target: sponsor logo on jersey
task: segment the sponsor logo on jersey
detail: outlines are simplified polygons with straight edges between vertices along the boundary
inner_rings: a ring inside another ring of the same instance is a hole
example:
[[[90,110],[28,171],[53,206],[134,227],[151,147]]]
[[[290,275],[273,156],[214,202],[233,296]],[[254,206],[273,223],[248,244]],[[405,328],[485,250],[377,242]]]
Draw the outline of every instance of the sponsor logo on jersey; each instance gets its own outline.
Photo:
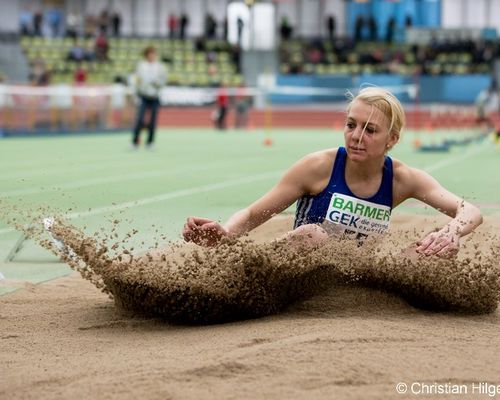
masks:
[[[324,221],[341,226],[344,233],[355,234],[360,237],[365,237],[369,235],[387,233],[389,228],[391,211],[390,207],[370,202],[343,194],[335,193],[331,198],[328,210]]]

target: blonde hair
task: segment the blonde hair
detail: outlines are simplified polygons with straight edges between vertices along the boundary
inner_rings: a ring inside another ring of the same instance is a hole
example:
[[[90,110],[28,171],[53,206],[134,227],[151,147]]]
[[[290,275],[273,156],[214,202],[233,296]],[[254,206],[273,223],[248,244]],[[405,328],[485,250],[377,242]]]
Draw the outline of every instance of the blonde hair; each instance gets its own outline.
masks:
[[[347,95],[351,99],[347,107],[348,112],[354,101],[359,100],[364,102],[377,108],[386,116],[390,123],[389,128],[389,134],[392,133],[396,136],[398,141],[406,122],[405,112],[400,102],[392,93],[385,89],[373,86],[363,87],[355,97],[349,91]]]

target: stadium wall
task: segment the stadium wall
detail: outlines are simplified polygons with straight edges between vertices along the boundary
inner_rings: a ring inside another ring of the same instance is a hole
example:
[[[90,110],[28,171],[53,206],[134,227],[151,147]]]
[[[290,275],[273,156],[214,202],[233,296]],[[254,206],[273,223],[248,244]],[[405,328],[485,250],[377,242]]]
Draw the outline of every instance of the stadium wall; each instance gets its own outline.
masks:
[[[491,76],[486,74],[431,76],[402,76],[394,74],[372,74],[368,75],[331,75],[327,76],[309,75],[277,75],[277,86],[301,87],[344,88],[354,90],[364,85],[372,85],[397,88],[402,86],[415,84],[420,87],[418,99],[419,103],[450,103],[473,104],[480,92],[491,85]],[[307,95],[288,95],[272,94],[271,99],[272,104],[299,104],[315,102],[321,102],[342,101],[346,96],[340,95],[335,97]],[[414,102],[415,100],[410,98],[407,92],[397,95],[402,102]]]
[[[448,28],[482,28],[486,27],[500,29],[500,2],[496,0],[450,0],[428,1],[412,0],[398,1],[374,0],[370,3],[339,0],[324,0],[320,1],[302,0],[276,1],[276,21],[279,23],[283,17],[287,17],[294,28],[294,34],[301,36],[309,36],[326,35],[325,19],[326,15],[335,15],[337,23],[336,32],[340,36],[353,33],[355,19],[359,15],[368,15],[371,11],[380,18],[378,28],[380,37],[384,37],[388,15],[395,14],[399,26],[403,26],[403,21],[407,14],[413,16],[414,26],[420,26]],[[222,33],[222,24],[229,0],[79,0],[66,0],[61,7],[64,12],[70,12],[82,17],[86,14],[98,14],[106,8],[119,12],[122,18],[122,33],[126,35],[166,35],[168,30],[166,21],[170,13],[179,15],[185,11],[189,16],[188,35],[194,37],[203,34],[205,13],[212,13],[219,24],[219,33]],[[33,10],[49,8],[52,2],[44,0],[2,0],[0,4],[0,32],[17,32],[19,28],[19,14],[27,6]]]

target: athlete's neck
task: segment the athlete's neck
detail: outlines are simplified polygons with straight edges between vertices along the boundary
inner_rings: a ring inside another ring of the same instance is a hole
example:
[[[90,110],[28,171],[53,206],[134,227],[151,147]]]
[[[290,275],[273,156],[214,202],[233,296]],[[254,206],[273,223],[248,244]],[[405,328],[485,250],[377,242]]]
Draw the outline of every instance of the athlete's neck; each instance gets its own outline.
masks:
[[[382,174],[385,158],[376,159],[360,162],[351,160],[347,156],[346,161],[345,174],[347,180],[348,175],[351,179],[367,181],[372,179],[377,178]]]

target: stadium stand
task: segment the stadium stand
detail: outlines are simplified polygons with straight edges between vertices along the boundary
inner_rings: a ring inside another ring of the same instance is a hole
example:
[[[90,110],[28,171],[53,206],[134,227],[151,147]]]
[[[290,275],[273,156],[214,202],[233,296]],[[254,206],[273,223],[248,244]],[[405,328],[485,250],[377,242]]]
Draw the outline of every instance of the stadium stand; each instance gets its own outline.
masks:
[[[434,43],[427,45],[415,45],[403,43],[365,42],[355,42],[349,39],[339,39],[334,41],[324,40],[291,39],[282,42],[279,50],[280,58],[280,73],[285,74],[316,74],[320,75],[333,74],[392,73],[406,76],[418,73],[425,75],[443,75],[450,74],[461,75],[473,73],[491,73],[491,61],[499,52],[499,48],[496,43],[488,41],[461,41]]]
[[[220,40],[213,40],[134,38],[108,38],[109,50],[107,56],[108,60],[100,62],[95,59],[94,50],[95,39],[85,38],[78,39],[78,43],[86,55],[77,63],[69,56],[71,48],[76,44],[72,38],[48,38],[24,36],[21,40],[21,47],[29,63],[33,68],[37,61],[42,61],[51,73],[51,83],[73,83],[76,69],[82,68],[87,72],[86,83],[110,83],[118,80],[127,81],[128,77],[134,70],[143,48],[149,45],[155,46],[158,50],[161,58],[165,63],[169,72],[168,84],[172,85],[205,87],[216,86],[219,82],[223,81],[232,86],[238,86],[243,80],[233,56],[231,47],[227,42]]]

